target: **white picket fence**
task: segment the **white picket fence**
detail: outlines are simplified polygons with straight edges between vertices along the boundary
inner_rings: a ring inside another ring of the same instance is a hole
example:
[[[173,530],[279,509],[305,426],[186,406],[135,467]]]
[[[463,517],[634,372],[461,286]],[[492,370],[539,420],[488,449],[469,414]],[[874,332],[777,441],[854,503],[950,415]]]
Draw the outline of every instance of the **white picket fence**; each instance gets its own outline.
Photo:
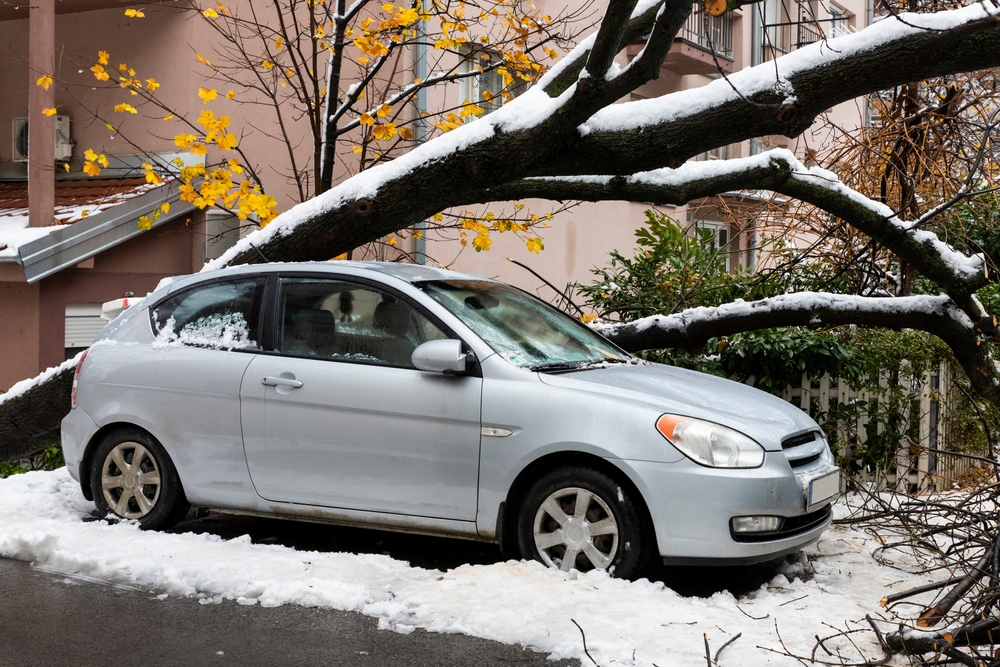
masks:
[[[910,493],[944,490],[970,482],[992,471],[983,470],[990,465],[948,449],[958,444],[953,442],[948,416],[954,413],[955,401],[965,400],[952,386],[949,364],[943,363],[938,369],[916,377],[905,368],[899,373],[899,382],[910,397],[911,410],[905,410],[900,432],[916,434],[916,438],[904,437],[897,451],[895,472],[887,474],[879,471],[865,471],[860,481],[874,483],[877,488],[891,488]],[[891,379],[887,373],[879,377],[878,388],[853,389],[843,380],[833,380],[825,374],[815,386],[805,374],[799,386],[787,386],[783,393],[783,398],[822,420],[838,403],[849,404],[856,401],[867,402],[875,397],[883,405],[889,392]],[[863,446],[867,439],[868,412],[860,410],[856,418],[837,420],[836,437],[843,455],[844,448]],[[884,425],[879,423],[876,433],[884,433]]]

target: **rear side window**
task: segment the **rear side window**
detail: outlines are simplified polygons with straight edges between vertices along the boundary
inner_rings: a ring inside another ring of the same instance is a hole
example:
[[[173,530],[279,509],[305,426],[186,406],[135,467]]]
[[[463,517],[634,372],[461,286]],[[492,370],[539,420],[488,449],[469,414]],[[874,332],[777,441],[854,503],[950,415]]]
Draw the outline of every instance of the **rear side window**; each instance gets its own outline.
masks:
[[[159,345],[183,344],[224,349],[259,350],[259,320],[260,302],[264,284],[263,277],[232,281],[211,283],[188,290],[167,299],[152,310],[152,326]]]

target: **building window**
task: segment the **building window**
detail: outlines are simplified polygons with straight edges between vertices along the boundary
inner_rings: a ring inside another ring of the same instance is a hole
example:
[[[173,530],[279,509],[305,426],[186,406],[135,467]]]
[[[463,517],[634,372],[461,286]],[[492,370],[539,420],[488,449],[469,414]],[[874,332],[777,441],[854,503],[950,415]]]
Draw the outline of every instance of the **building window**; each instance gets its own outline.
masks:
[[[730,156],[729,145],[723,145],[702,153],[695,158],[700,161],[711,160],[727,160]]]
[[[830,17],[827,37],[831,39],[837,37],[848,34],[849,32],[848,17],[846,11],[830,3],[829,10]]]
[[[731,259],[731,249],[730,245],[731,241],[729,224],[715,221],[700,220],[696,222],[696,229],[703,230],[709,230],[711,234],[709,241],[711,249],[718,250],[720,259],[724,264],[725,269],[728,273],[732,270]]]
[[[501,56],[488,50],[474,50],[465,48],[459,70],[463,74],[475,74],[459,80],[459,105],[474,103],[483,109],[488,114],[502,106],[505,96],[509,98],[518,96],[528,89],[530,83],[519,77],[517,73],[505,67],[510,83],[505,83],[504,73],[498,70],[502,65]]]
[[[459,105],[473,103],[484,109],[487,114],[499,108],[502,104],[503,99],[502,95],[504,86],[502,75],[490,66],[497,63],[499,56],[488,51],[474,51],[468,50],[460,66],[460,73],[465,74],[479,73],[459,80]]]

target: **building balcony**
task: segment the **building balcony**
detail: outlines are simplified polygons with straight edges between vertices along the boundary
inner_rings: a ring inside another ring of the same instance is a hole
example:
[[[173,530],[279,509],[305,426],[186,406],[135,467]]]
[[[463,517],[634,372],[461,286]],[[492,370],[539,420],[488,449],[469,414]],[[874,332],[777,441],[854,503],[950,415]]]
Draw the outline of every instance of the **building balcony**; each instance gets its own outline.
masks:
[[[718,74],[720,71],[727,74],[734,72],[733,45],[733,16],[730,11],[720,17],[714,17],[697,10],[689,18],[678,34],[670,51],[666,58],[664,67],[679,74]]]

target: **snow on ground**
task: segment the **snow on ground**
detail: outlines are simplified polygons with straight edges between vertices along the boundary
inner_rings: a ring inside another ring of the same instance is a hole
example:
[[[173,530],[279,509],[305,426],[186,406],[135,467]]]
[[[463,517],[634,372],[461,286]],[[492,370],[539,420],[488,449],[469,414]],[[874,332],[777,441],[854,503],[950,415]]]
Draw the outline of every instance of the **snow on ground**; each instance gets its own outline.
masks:
[[[421,627],[433,632],[456,632],[525,646],[550,653],[553,658],[574,657],[589,665],[575,621],[585,630],[589,651],[599,665],[705,665],[703,634],[707,634],[713,652],[738,633],[743,635],[719,658],[721,667],[797,664],[791,659],[758,647],[782,649],[775,628],[790,651],[809,656],[816,636],[834,634],[823,622],[844,628],[845,621],[862,622],[867,613],[877,618],[882,595],[923,583],[928,579],[877,564],[869,553],[877,544],[859,532],[835,526],[796,563],[786,565],[768,584],[738,599],[725,590],[705,598],[684,598],[659,583],[621,581],[598,572],[582,574],[551,571],[536,563],[510,561],[489,565],[465,565],[446,572],[417,568],[383,555],[299,551],[280,545],[252,544],[248,536],[227,540],[211,534],[140,532],[134,523],[83,522],[93,509],[64,468],[54,472],[33,472],[0,480],[0,556],[33,561],[38,567],[141,587],[154,593],[194,597],[206,604],[234,600],[240,604],[271,606],[293,604],[356,611],[379,619],[380,628],[406,633]],[[870,655],[881,655],[874,643],[857,634],[855,638]]]

